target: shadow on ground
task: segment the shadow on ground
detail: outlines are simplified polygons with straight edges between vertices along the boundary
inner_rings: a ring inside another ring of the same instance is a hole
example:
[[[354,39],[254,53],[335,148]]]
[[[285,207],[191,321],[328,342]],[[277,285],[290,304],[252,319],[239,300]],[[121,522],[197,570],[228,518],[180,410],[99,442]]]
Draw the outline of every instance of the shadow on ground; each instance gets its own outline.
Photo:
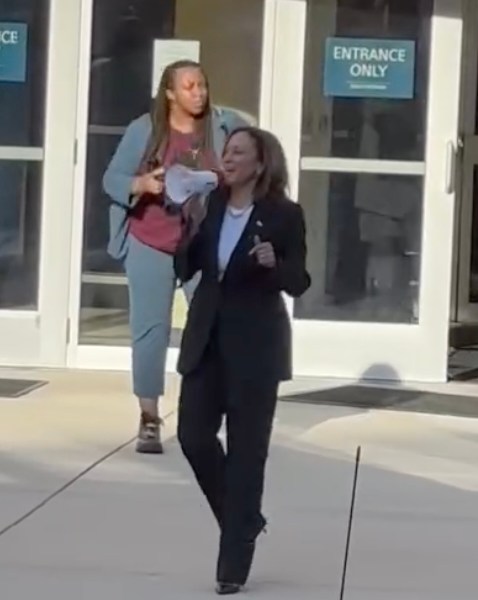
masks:
[[[174,440],[168,443],[168,453],[163,459],[139,457],[129,447],[102,463],[24,522],[0,538],[0,571],[4,598],[25,598],[34,591],[39,598],[68,596],[69,600],[92,598],[151,598],[151,594],[170,600],[210,597],[218,533]],[[476,557],[478,553],[478,494],[432,481],[433,473],[426,479],[369,465],[366,448],[360,473],[348,577],[346,600],[419,600],[472,600],[476,591]],[[320,445],[320,428],[318,444],[301,449],[282,444],[277,435],[271,453],[266,502],[271,532],[262,539],[250,589],[251,597],[338,600],[342,571],[354,465],[347,451],[324,454]],[[63,485],[64,475],[52,466],[0,452],[1,503],[17,502],[18,495]],[[308,411],[310,428],[317,423],[321,408]],[[414,468],[421,457],[417,455],[401,465],[403,471]]]
[[[283,395],[280,399],[285,402],[364,409],[379,409],[470,418],[478,418],[478,399],[470,396],[445,394],[414,389],[403,384],[399,381],[398,374],[389,365],[375,365],[366,371],[363,376],[356,384],[342,385],[328,389],[322,389]],[[377,374],[381,376],[381,380],[376,380]]]

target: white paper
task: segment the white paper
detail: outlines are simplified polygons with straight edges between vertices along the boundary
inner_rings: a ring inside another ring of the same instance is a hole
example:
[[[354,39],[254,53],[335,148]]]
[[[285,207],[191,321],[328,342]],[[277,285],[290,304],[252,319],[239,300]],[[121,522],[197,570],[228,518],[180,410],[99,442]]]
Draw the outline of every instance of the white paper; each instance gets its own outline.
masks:
[[[200,42],[195,40],[162,39],[154,41],[153,58],[152,89],[152,97],[156,96],[160,80],[165,69],[168,65],[179,60],[192,60],[198,62],[200,61]]]
[[[197,195],[202,196],[206,196],[212,192],[218,185],[218,177],[213,171],[197,171],[189,169],[179,164],[175,164],[166,171],[165,180],[165,189],[167,197],[176,205],[182,205],[193,196]]]

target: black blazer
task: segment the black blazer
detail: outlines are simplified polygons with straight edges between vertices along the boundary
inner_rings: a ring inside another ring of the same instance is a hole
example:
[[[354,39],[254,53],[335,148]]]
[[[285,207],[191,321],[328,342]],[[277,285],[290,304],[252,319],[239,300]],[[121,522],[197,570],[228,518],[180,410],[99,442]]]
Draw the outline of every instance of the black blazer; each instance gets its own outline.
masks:
[[[226,206],[226,198],[223,192],[217,191],[210,196],[207,214],[198,233],[188,246],[180,250],[175,257],[175,266],[178,279],[183,282],[190,280],[198,270],[202,272],[201,280],[196,290],[189,309],[187,322],[183,335],[178,365],[179,374],[185,375],[193,371],[199,364],[213,332],[227,369],[242,377],[269,377],[278,381],[291,379],[292,373],[290,321],[281,292],[285,292],[294,297],[299,297],[310,287],[310,277],[306,270],[306,235],[303,211],[299,205],[285,198],[266,198],[255,202],[253,212],[233,253],[221,282],[218,277],[218,243]],[[249,254],[254,245],[255,235],[273,244],[278,264],[273,270],[260,266],[255,257]]]

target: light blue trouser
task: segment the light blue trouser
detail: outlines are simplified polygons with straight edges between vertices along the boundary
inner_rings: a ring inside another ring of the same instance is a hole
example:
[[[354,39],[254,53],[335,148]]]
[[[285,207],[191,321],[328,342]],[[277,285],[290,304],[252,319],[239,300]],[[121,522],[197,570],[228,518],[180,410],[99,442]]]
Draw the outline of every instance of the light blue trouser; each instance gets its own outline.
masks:
[[[164,394],[166,357],[169,344],[172,316],[172,308],[176,283],[173,264],[173,257],[149,247],[130,236],[128,252],[125,261],[125,265],[129,289],[130,315],[130,324],[132,339],[132,368],[134,393],[138,398],[156,399]],[[187,302],[192,298],[197,281],[193,281],[184,287]]]

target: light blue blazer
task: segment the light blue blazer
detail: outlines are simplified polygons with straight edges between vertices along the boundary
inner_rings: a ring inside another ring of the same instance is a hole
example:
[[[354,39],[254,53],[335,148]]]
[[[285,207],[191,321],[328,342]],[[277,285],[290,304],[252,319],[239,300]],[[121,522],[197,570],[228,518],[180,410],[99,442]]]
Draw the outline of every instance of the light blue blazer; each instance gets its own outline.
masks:
[[[137,174],[152,132],[152,125],[150,115],[145,114],[129,124],[105,173],[103,180],[103,187],[111,202],[109,211],[110,229],[108,252],[112,257],[123,261],[128,251],[128,210],[130,206],[132,180]],[[238,114],[230,110],[214,107],[212,116],[213,138],[214,149],[217,156],[221,157],[227,136],[236,129],[247,124]]]

